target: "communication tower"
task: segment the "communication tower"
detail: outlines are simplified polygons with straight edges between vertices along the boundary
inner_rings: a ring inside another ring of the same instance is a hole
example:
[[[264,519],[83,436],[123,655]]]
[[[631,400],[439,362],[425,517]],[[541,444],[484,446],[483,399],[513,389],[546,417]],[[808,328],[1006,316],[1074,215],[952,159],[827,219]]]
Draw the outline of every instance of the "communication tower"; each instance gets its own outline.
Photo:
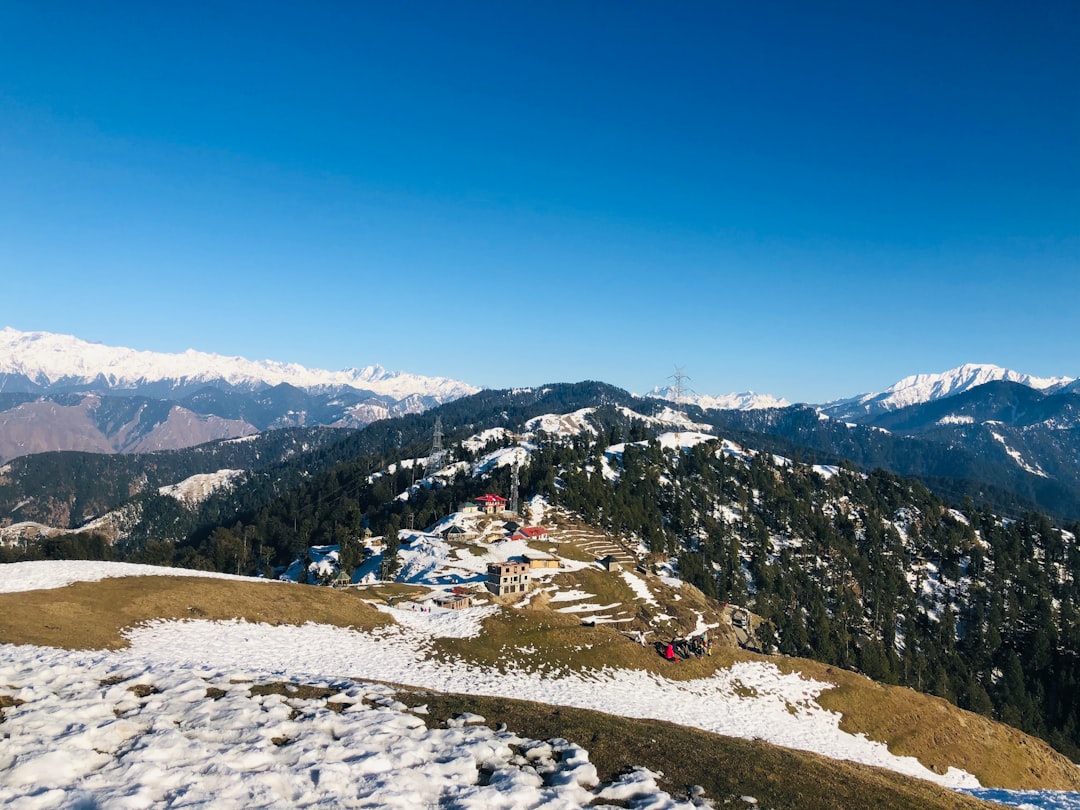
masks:
[[[510,512],[517,514],[519,510],[519,458],[515,447],[515,458],[512,473],[509,506]]]
[[[432,446],[428,457],[425,462],[426,473],[430,475],[432,473],[443,466],[446,456],[446,451],[442,445],[443,432],[442,428],[441,417],[437,415],[434,427]]]

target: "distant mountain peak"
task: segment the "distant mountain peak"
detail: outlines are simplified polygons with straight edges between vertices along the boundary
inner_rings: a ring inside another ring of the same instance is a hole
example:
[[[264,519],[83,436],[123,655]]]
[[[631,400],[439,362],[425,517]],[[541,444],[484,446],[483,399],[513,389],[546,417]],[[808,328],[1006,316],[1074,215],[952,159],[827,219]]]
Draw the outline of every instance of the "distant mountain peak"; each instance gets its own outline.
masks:
[[[105,385],[109,388],[135,389],[144,384],[166,381],[178,386],[219,381],[235,387],[253,390],[285,383],[304,390],[346,387],[366,390],[400,399],[417,393],[442,403],[477,392],[477,387],[456,380],[388,371],[378,364],[335,372],[308,368],[298,364],[267,360],[253,361],[237,356],[231,357],[188,349],[180,353],[161,353],[92,343],[73,336],[42,332],[25,332],[5,327],[0,330],[0,374],[20,375],[43,388],[59,383],[70,385]]]
[[[785,407],[791,404],[787,400],[764,394],[758,394],[752,391],[726,394],[714,396],[707,395],[680,393],[679,398],[682,402],[695,405],[703,409],[730,410],[750,410]],[[676,393],[673,387],[655,387],[644,396],[670,401],[676,401]]]
[[[1038,377],[1004,368],[993,364],[967,363],[953,369],[938,373],[918,374],[906,377],[879,393],[869,393],[827,404],[822,407],[823,412],[833,416],[850,417],[869,416],[956,395],[990,382],[1001,381],[1018,383],[1037,390],[1048,392],[1060,389],[1076,381],[1073,377]]]
[[[1061,386],[1072,382],[1074,378],[1064,377],[1043,378],[1014,371],[992,364],[968,363],[947,371],[936,374],[920,374],[907,377],[886,389],[886,393],[916,395],[928,391],[933,399],[961,392],[988,382],[1001,380],[1020,383],[1038,390],[1044,390]]]

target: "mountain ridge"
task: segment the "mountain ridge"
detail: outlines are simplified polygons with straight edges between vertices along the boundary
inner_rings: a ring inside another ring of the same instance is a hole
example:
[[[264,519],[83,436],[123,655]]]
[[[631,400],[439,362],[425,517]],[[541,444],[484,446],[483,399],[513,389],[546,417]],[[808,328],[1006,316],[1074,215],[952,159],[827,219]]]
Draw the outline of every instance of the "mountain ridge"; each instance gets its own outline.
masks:
[[[1080,525],[1053,527],[1044,516],[1002,517],[982,508],[942,500],[914,481],[812,458],[805,462],[727,431],[701,432],[702,419],[597,383],[477,394],[429,414],[419,414],[348,433],[316,452],[275,456],[284,461],[253,470],[254,450],[275,435],[205,448],[216,455],[199,464],[210,477],[185,482],[186,486],[236,477],[235,489],[203,487],[205,500],[183,504],[169,493],[196,469],[168,456],[147,459],[165,469],[116,520],[139,520],[140,531],[109,546],[140,561],[274,575],[303,549],[333,552],[354,577],[384,567],[360,553],[364,532],[400,541],[387,559],[400,558],[403,584],[419,576],[457,576],[464,559],[474,578],[484,576],[473,556],[452,554],[440,520],[482,492],[508,493],[516,480],[530,513],[550,527],[557,513],[571,516],[563,525],[576,535],[578,523],[619,540],[659,582],[675,576],[713,599],[753,609],[756,645],[930,691],[984,714],[1008,710],[1011,724],[1038,733],[1070,754],[1080,750],[1067,705],[1052,704],[1073,676],[1080,557],[1073,552]],[[58,507],[33,498],[32,478],[50,493],[58,476],[14,462],[4,474],[12,514]],[[810,430],[819,425],[892,441],[886,431],[826,419],[807,407],[749,413],[755,421],[793,418]],[[6,553],[86,553],[99,538],[46,538]],[[435,420],[442,419],[444,456],[429,453]],[[597,583],[598,603],[613,611],[615,601]],[[649,612],[650,624],[676,614],[666,608]],[[431,569],[439,559],[451,565],[445,572]],[[88,476],[100,488],[104,475]],[[123,462],[137,476],[138,464]]]
[[[299,364],[268,360],[254,361],[238,356],[231,357],[188,349],[181,353],[150,352],[89,342],[73,336],[42,332],[22,332],[9,327],[0,328],[0,375],[11,375],[35,386],[42,391],[75,386],[103,386],[108,390],[135,391],[152,383],[169,382],[173,388],[183,390],[219,381],[240,390],[256,390],[284,383],[303,389],[318,392],[343,388],[352,388],[401,399],[417,393],[441,402],[478,391],[478,387],[456,380],[388,371],[379,364],[333,371],[307,368]]]
[[[284,384],[318,395],[352,389],[400,400],[415,396],[427,401],[428,407],[481,391],[480,387],[455,379],[389,371],[377,364],[332,371],[308,368],[297,363],[220,355],[189,349],[181,353],[154,352],[94,343],[72,336],[41,331],[25,332],[4,326],[0,331],[0,393],[41,393],[66,390],[93,390],[142,394],[162,398],[188,396],[210,384],[223,390],[257,391]],[[816,405],[829,416],[859,420],[892,410],[953,396],[991,381],[1016,382],[1046,393],[1080,390],[1080,379],[1066,376],[1040,377],[985,363],[966,363],[943,372],[910,374],[881,391],[836,399]],[[643,396],[690,404],[706,409],[739,410],[786,407],[792,403],[782,397],[749,391],[710,395],[657,386]]]
[[[823,404],[819,407],[823,412],[835,418],[859,420],[871,417],[881,413],[953,396],[993,381],[1017,382],[1035,390],[1050,392],[1063,389],[1078,382],[1076,378],[1062,376],[1045,378],[1022,373],[991,364],[968,363],[940,373],[920,373],[903,378],[881,392],[864,394]]]

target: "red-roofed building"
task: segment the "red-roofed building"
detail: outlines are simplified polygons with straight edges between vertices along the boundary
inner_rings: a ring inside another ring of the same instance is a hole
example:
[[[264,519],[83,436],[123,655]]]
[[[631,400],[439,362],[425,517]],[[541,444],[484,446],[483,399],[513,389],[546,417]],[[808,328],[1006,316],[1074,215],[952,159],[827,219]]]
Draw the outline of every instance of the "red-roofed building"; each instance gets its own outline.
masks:
[[[549,538],[547,530],[539,526],[530,526],[519,529],[521,533],[531,540],[540,540]]]
[[[473,500],[484,514],[494,514],[504,510],[508,499],[492,494],[487,494],[476,498]]]

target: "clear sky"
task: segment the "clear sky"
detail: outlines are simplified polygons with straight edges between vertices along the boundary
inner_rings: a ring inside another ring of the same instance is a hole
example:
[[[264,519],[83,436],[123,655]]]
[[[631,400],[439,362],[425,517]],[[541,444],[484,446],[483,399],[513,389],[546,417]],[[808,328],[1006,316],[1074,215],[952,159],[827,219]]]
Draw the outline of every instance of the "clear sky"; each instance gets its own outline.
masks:
[[[748,390],[815,402],[882,388],[907,375],[985,361],[1036,375],[1080,375],[1080,2],[614,2],[50,3],[0,1],[0,324],[154,351],[198,350],[333,369],[372,364],[499,387],[597,378],[638,392],[666,383],[678,364],[702,395]]]

